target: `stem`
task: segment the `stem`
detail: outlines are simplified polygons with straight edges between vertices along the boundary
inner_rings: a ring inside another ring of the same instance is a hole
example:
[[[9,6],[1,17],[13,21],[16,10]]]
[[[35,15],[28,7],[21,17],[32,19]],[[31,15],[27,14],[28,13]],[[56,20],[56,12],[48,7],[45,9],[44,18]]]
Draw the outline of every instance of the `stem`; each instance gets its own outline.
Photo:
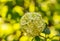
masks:
[[[23,32],[21,32],[21,36],[19,36],[18,41],[19,41],[19,39],[23,36]]]

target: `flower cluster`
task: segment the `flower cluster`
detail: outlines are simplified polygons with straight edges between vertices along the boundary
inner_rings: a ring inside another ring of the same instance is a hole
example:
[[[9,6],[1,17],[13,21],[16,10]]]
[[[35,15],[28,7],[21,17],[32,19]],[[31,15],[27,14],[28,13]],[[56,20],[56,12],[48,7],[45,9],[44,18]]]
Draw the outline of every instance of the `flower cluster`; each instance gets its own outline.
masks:
[[[23,15],[20,21],[21,31],[27,33],[28,36],[37,36],[44,30],[45,26],[44,20],[42,18],[41,14],[37,13],[33,12],[35,13],[25,13],[24,17]]]

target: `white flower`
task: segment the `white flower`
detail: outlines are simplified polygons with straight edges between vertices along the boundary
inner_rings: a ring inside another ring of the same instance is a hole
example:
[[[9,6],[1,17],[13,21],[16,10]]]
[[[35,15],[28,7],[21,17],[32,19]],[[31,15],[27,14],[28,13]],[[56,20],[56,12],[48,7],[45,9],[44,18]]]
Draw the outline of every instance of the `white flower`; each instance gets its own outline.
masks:
[[[44,30],[45,26],[45,24],[43,20],[41,15],[38,13],[34,13],[36,12],[32,13],[25,13],[24,17],[23,15],[20,21],[21,30],[22,32],[26,32],[28,36],[37,36]]]

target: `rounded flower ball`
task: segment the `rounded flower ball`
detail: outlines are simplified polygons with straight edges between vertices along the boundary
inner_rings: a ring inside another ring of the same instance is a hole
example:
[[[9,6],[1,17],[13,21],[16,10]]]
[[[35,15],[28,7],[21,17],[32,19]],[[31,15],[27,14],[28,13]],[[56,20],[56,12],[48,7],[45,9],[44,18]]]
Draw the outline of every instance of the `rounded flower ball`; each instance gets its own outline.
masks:
[[[41,14],[37,13],[33,12],[35,13],[25,13],[24,17],[23,15],[20,21],[21,31],[24,32],[29,36],[39,36],[42,31],[43,31],[45,27],[45,23],[43,19],[42,18]]]

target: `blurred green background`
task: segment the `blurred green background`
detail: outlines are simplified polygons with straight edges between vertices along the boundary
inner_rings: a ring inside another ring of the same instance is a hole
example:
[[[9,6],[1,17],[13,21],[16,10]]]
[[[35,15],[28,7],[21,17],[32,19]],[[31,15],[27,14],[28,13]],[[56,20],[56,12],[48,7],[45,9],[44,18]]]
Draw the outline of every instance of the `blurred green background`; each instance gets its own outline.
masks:
[[[32,41],[32,39],[33,37],[24,36],[24,35],[20,38],[21,35],[21,31],[20,31],[20,20],[22,16],[23,16],[26,12],[36,12],[41,14],[44,19],[44,20],[46,24],[46,27],[45,30],[42,33],[40,33],[41,36],[40,36],[40,41],[45,41],[44,39],[46,39],[46,41],[60,41],[60,0],[0,0],[0,41]],[[24,33],[24,34],[26,34]]]

